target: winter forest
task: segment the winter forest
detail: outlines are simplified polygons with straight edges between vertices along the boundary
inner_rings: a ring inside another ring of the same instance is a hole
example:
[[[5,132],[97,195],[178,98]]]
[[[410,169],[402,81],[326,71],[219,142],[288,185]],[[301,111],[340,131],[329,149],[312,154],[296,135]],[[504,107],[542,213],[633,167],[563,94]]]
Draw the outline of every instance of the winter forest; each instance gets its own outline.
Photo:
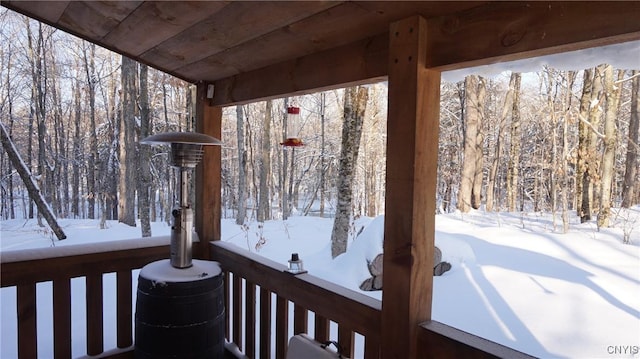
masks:
[[[54,217],[114,220],[140,227],[142,237],[152,235],[149,222],[168,221],[175,201],[176,175],[168,162],[167,148],[140,145],[140,140],[154,133],[194,130],[195,86],[8,10],[0,10],[0,114],[3,151],[0,157],[0,216],[1,220],[44,216],[16,163],[22,162]],[[532,211],[553,213],[555,232],[567,232],[571,216],[579,216],[581,221],[597,220],[598,227],[608,227],[612,208],[640,204],[639,115],[640,62],[636,69],[618,69],[606,64],[568,71],[545,67],[534,73],[505,73],[489,78],[471,74],[458,83],[442,82],[437,202],[440,213],[483,208],[487,211]],[[380,215],[385,212],[386,83],[375,84],[224,108],[222,136],[222,214],[240,224],[298,215],[351,217]],[[300,147],[282,147],[287,129],[286,108],[293,104],[301,108]]]

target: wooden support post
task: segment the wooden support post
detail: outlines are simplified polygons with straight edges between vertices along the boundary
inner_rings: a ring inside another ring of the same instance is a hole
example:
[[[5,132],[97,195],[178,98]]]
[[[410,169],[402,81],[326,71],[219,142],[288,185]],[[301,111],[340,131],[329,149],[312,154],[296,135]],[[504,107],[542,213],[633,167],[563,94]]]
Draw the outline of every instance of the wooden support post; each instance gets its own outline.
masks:
[[[195,211],[195,228],[200,240],[196,253],[203,259],[210,259],[208,242],[220,240],[221,236],[220,228],[221,218],[221,146],[204,146],[204,155],[202,161],[197,165],[195,173],[195,192],[196,196]],[[217,106],[211,106],[210,101],[207,97],[207,83],[198,83],[197,88],[196,111],[196,131],[221,139],[222,115],[222,108]]]
[[[391,24],[389,33],[388,118],[387,133],[386,208],[384,238],[384,277],[393,279],[385,281],[383,291],[381,341],[381,358],[417,358],[417,348],[419,324],[430,319],[433,281],[433,253],[434,249],[436,182],[438,148],[440,73],[426,68],[427,48],[427,23],[422,17],[414,16]]]

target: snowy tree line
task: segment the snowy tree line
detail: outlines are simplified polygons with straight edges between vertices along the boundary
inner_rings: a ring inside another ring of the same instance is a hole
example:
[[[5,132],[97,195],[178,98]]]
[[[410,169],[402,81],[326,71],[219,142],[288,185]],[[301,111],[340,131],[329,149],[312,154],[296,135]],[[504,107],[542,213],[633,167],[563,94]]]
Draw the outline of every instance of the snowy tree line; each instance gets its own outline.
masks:
[[[138,145],[140,139],[154,133],[193,130],[195,89],[189,84],[4,9],[0,16],[3,26],[0,32],[0,118],[57,218],[91,218],[105,220],[116,219],[134,226],[139,220],[144,236],[149,234],[148,221],[168,220],[175,198],[175,176],[167,161],[166,149]],[[548,67],[535,74],[507,74],[491,78],[468,76],[463,82],[441,84],[440,150],[438,176],[438,207],[441,212],[484,207],[487,211],[556,211],[567,229],[568,216],[579,216],[585,221],[600,214],[599,224],[605,226],[609,208],[640,203],[638,172],[638,72],[618,70],[604,65],[579,71],[560,71]],[[357,96],[347,96],[349,88],[225,108],[223,113],[222,152],[222,202],[225,216],[236,218],[237,224],[286,217],[293,214],[332,216],[340,212],[338,198],[345,185],[337,182],[344,177],[341,167],[344,122]],[[386,123],[386,83],[362,87],[367,93],[353,170],[348,216],[384,214]],[[38,214],[21,180],[4,152],[0,158],[0,218],[35,218]],[[301,147],[281,147],[287,128],[286,108],[293,104],[301,108]]]

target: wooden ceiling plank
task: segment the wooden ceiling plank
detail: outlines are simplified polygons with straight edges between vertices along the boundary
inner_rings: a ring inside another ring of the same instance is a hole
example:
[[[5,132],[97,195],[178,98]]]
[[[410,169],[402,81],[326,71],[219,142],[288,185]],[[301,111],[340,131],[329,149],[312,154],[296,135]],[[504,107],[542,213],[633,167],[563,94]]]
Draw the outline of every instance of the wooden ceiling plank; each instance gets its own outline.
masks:
[[[71,29],[80,36],[96,40],[101,40],[111,31],[136,8],[140,5],[141,1],[71,1],[58,22],[59,26]],[[105,43],[100,46],[108,46]]]
[[[384,80],[387,70],[388,38],[387,33],[376,36],[322,52],[237,75],[214,82],[215,91],[212,105],[223,106],[259,100],[284,96],[288,94],[301,94],[360,83],[370,83]]]
[[[50,24],[54,24],[59,20],[70,1],[48,1],[44,2],[40,1],[2,1],[2,5],[8,8],[32,18],[41,19],[41,21]]]
[[[261,2],[247,2],[242,1],[231,3],[212,16],[150,50],[141,55],[141,59],[153,59],[160,53],[165,53],[160,58],[159,66],[173,70],[195,62],[231,47],[237,46],[245,42],[270,32],[330,7],[337,6],[340,2],[323,1]]]
[[[581,49],[640,39],[640,2],[515,2],[503,3],[499,2],[490,4],[451,16],[440,17],[429,21],[429,67],[445,70],[508,61]]]
[[[201,1],[183,1],[179,2],[167,1],[145,2],[132,13],[104,38],[104,42],[111,46],[116,46],[135,56],[139,56],[147,50],[168,39],[210,16],[228,4],[228,1],[205,2]]]
[[[208,57],[196,63],[189,64],[177,70],[192,78],[207,78],[209,69],[223,70],[218,78],[230,76],[264,67],[269,65],[347,44],[377,33],[385,32],[386,24],[383,29],[377,28],[373,21],[378,15],[355,4],[349,2],[332,8],[297,22],[244,43],[240,46],[231,48]]]
[[[230,76],[264,67],[272,64],[350,43],[373,35],[386,32],[391,21],[413,15],[418,11],[429,13],[451,12],[478,6],[477,2],[443,3],[418,3],[410,2],[349,2],[331,8],[312,16],[291,24],[286,27],[221,52],[195,63],[190,64],[175,70],[190,78],[209,78],[211,70],[220,71],[218,78]],[[275,47],[279,51],[272,51]],[[262,55],[257,58],[255,54]]]

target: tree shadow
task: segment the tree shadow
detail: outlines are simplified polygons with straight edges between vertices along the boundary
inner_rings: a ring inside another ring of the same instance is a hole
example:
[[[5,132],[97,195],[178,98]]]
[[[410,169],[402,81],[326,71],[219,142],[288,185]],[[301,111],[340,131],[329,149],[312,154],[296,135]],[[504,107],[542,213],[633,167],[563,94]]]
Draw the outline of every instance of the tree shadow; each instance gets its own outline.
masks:
[[[442,232],[448,236],[453,236],[468,243],[475,253],[477,265],[489,267],[493,266],[520,273],[538,286],[547,294],[555,294],[534,278],[541,276],[580,284],[590,289],[612,305],[627,313],[636,317],[640,316],[640,312],[617,299],[592,280],[593,274],[559,259],[544,254],[522,249],[490,243],[476,237],[463,234]],[[487,331],[502,333],[503,338],[497,341],[505,345],[516,348],[525,348],[534,355],[542,357],[562,357],[557,354],[548,352],[512,309],[510,305],[477,266],[471,264],[463,271],[458,270],[452,275],[465,276],[466,288],[457,288],[447,287],[447,304],[451,305],[452,295],[459,299],[453,300],[457,306],[467,306],[475,301],[484,304],[472,307],[487,309],[481,313],[473,313],[473,318],[484,325]],[[592,262],[558,242],[559,246],[572,253],[579,260],[629,280],[638,284],[637,280]],[[482,335],[482,328],[478,327],[479,335]],[[467,317],[459,319],[462,321],[471,319]],[[458,287],[461,281],[455,281]],[[435,285],[447,285],[442,282]],[[455,322],[450,324],[456,326]]]

